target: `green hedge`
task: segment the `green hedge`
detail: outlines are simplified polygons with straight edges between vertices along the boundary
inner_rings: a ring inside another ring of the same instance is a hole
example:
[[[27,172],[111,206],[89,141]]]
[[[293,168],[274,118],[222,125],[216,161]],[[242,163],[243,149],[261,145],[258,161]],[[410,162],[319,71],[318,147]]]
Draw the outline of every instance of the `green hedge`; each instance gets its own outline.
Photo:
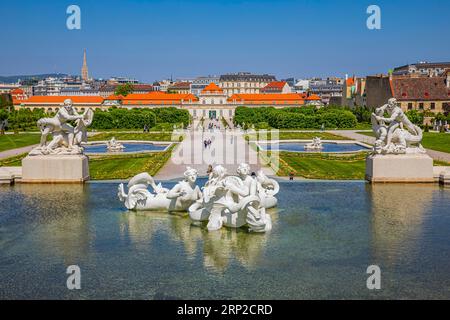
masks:
[[[357,118],[353,113],[347,110],[335,108],[322,108],[318,109],[314,107],[301,107],[276,109],[272,107],[261,108],[236,107],[235,116],[234,120],[236,125],[240,125],[245,127],[250,124],[254,124],[257,126],[262,123],[267,123],[270,127],[280,129],[318,129],[324,124],[326,128],[354,128],[357,124]]]
[[[170,124],[170,128],[175,124],[183,123],[185,127],[189,122],[189,114],[187,110],[172,108],[140,109],[132,109],[132,110],[112,108],[108,111],[95,110],[94,119],[91,128],[96,129],[141,129],[146,125],[150,128],[160,125],[165,125]]]

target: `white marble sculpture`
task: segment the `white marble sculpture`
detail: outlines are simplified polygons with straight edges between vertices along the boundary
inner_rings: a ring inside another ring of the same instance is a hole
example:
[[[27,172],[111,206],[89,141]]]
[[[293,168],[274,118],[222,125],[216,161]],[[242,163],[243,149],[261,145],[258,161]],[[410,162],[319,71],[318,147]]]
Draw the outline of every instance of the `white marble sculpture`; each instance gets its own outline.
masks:
[[[420,143],[423,135],[421,129],[410,121],[402,110],[397,104],[397,100],[394,98],[390,98],[386,104],[376,109],[374,113],[371,116],[372,127],[376,137],[376,140],[373,149],[373,154],[413,154],[424,153],[426,152]],[[388,115],[388,117],[384,117],[385,111]]]
[[[111,140],[106,142],[106,144],[108,152],[120,152],[124,150],[125,148],[122,143],[118,142],[115,138],[116,137],[112,137]]]
[[[128,210],[146,210],[176,212],[186,212],[191,205],[196,201],[202,199],[202,194],[199,188],[195,183],[198,175],[196,170],[188,167],[184,174],[184,180],[177,184],[170,190],[161,186],[161,182],[157,185],[152,177],[147,173],[142,173],[135,176],[128,182],[128,193],[125,192],[124,184],[120,184],[118,188],[118,197],[125,205]],[[152,188],[153,192],[148,190],[149,184]]]
[[[277,202],[275,196],[279,190],[278,183],[274,180],[267,177],[260,171],[256,179],[250,176],[250,168],[248,164],[242,163],[237,170],[238,176],[228,176],[225,168],[219,165],[214,168],[203,190],[203,196],[202,200],[195,203],[189,208],[189,215],[192,220],[196,222],[207,221],[207,229],[210,231],[218,230],[224,226],[235,228],[246,226],[253,232],[265,232],[271,230],[272,224],[270,215],[266,213],[266,209],[276,206]]]
[[[279,190],[279,184],[274,180],[267,177],[261,170],[254,179],[250,174],[250,168],[248,164],[242,163],[237,170],[238,176],[228,176],[225,168],[219,165],[214,168],[202,190],[195,184],[197,177],[197,171],[189,167],[184,174],[185,179],[169,190],[156,183],[148,173],[141,173],[129,180],[127,194],[123,183],[118,186],[118,196],[128,210],[148,210],[174,212],[189,212],[189,216],[193,221],[198,223],[207,222],[207,229],[212,232],[225,226],[233,228],[246,227],[253,232],[263,232],[271,230],[272,224],[270,215],[265,210],[277,206],[277,200],[275,196]],[[154,192],[148,190],[149,184]]]
[[[306,144],[304,148],[306,149],[304,150],[322,150],[323,148],[322,144],[321,139],[320,137],[314,137],[311,143]]]
[[[41,132],[41,138],[39,146],[33,149],[29,154],[30,156],[41,155],[75,155],[83,153],[82,142],[87,142],[87,127],[92,123],[93,117],[93,111],[89,108],[81,115],[74,110],[72,102],[70,99],[66,99],[63,105],[58,111],[54,117],[50,118],[43,118],[38,120],[37,124]],[[47,143],[47,138],[49,134],[52,136],[52,140]],[[70,121],[75,121],[75,128],[70,123]]]

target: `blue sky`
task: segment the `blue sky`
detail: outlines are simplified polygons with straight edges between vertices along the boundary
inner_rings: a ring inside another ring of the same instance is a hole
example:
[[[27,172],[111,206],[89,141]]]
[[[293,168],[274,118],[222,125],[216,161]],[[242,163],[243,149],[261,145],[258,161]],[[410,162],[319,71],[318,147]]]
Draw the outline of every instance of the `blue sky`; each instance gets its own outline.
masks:
[[[0,75],[27,74],[57,72],[80,74],[83,49],[87,48],[89,71],[93,77],[128,76],[147,81],[170,77],[186,77],[244,71],[275,74],[278,78],[322,76],[364,75],[385,72],[394,66],[420,61],[450,61],[450,42],[448,38],[448,14],[450,10],[450,0],[409,1],[333,1],[329,0],[277,1],[150,1],[138,0],[126,1],[112,0],[80,1],[25,0],[21,1],[0,1],[0,10],[2,18],[0,60]],[[66,9],[71,3],[81,7],[81,30],[67,30],[66,25]],[[382,30],[370,30],[366,28],[367,8],[371,3],[381,7]]]

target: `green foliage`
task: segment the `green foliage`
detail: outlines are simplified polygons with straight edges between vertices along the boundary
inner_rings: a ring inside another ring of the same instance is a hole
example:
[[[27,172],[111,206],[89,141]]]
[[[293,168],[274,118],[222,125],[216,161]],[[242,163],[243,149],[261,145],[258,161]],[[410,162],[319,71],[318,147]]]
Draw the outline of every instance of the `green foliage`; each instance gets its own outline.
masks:
[[[328,128],[351,128],[356,126],[357,120],[354,114],[347,110],[335,108],[328,108],[326,107],[318,109],[311,107],[290,108],[276,109],[272,107],[264,108],[257,108],[237,107],[235,113],[235,124],[243,125],[244,129],[249,124],[256,124],[265,122],[271,127],[279,129],[297,129],[320,128],[323,123]]]
[[[43,109],[36,109],[32,110],[28,109],[22,109],[18,110],[13,110],[7,113],[8,125],[8,129],[16,131],[38,130],[37,125],[37,121],[41,118],[48,116]],[[7,110],[2,110],[5,111]]]
[[[126,84],[118,86],[116,89],[114,94],[117,95],[119,95],[126,96],[134,91],[134,86],[130,83],[126,83]]]
[[[133,110],[112,108],[108,111],[95,110],[94,115],[94,119],[91,128],[94,129],[142,129],[146,125],[150,128],[157,126],[165,129],[163,130],[172,130],[174,124],[180,124],[187,125],[189,122],[189,114],[187,110],[185,110],[174,108],[139,109],[131,109]]]
[[[406,115],[411,122],[417,125],[422,125],[423,123],[424,116],[423,112],[419,112],[418,110],[410,110],[404,113],[406,114]]]

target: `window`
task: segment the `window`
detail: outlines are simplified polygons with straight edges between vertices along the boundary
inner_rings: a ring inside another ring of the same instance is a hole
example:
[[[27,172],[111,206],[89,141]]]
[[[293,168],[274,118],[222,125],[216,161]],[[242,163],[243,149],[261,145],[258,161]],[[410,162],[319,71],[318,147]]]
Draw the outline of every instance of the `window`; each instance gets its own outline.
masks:
[[[424,103],[419,103],[419,109],[422,110],[424,109]]]
[[[413,108],[413,104],[412,103],[408,103],[408,110],[412,110]]]
[[[435,104],[433,101],[430,105],[430,109],[433,110],[435,109]]]

